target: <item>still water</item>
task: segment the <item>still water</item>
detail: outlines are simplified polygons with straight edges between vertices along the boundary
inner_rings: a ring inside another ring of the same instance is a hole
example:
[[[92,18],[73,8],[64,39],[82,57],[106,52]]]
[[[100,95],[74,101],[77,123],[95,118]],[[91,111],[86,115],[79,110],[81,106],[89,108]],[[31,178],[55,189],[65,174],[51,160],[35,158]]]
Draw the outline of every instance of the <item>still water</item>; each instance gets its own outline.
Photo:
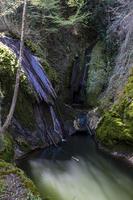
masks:
[[[30,156],[26,159],[20,162],[19,164],[35,181],[41,192],[47,199],[54,200],[133,200],[133,168],[122,160],[115,159],[108,155],[99,151],[93,141],[89,136],[79,136],[72,136],[67,143],[61,145],[57,148],[53,147],[43,150],[36,152]]]

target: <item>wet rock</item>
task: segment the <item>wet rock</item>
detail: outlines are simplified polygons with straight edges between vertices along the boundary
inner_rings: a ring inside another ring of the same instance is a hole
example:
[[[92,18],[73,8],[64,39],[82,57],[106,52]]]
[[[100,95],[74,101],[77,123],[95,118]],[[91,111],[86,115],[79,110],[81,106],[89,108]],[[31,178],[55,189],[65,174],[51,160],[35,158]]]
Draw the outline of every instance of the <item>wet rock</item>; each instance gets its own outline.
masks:
[[[78,114],[73,122],[73,127],[74,125],[75,130],[79,132],[80,130],[82,132],[83,130],[83,132],[88,130],[87,125],[87,117],[86,113],[82,113],[82,112]]]
[[[97,106],[96,108],[92,110],[87,113],[87,122],[89,126],[92,131],[95,131],[102,118],[101,117]]]
[[[62,140],[63,132],[62,126],[57,111],[57,102],[55,102],[57,97],[53,87],[46,74],[43,68],[39,62],[36,57],[34,57],[28,49],[24,47],[24,52],[23,56],[21,69],[22,73],[20,80],[20,85],[19,94],[14,115],[10,128],[14,141],[19,147],[20,151],[26,153],[33,149],[47,146],[54,143],[57,143]],[[14,83],[18,57],[19,53],[19,47],[20,41],[9,37],[1,36],[0,41],[3,45],[2,44],[0,48],[1,62],[0,74],[1,78],[1,89],[4,94],[4,97],[2,101],[2,123],[5,119],[7,114],[10,107],[11,101],[13,94],[13,87]],[[20,155],[18,152],[16,155]]]

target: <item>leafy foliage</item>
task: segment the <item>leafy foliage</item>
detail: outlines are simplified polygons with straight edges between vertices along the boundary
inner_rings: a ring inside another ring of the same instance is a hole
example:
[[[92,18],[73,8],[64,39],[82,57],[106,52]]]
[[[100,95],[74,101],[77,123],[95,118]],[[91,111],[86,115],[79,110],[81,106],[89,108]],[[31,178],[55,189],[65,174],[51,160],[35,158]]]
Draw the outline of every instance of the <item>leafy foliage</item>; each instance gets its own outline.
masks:
[[[11,13],[11,11],[12,13],[14,9],[15,10],[22,2],[23,4],[23,0],[9,0],[11,1],[7,0],[1,0],[0,11],[0,16]]]
[[[54,32],[58,30],[58,28],[63,27],[72,26],[79,23],[84,23],[89,15],[90,14],[86,12],[82,12],[82,10],[85,5],[84,1],[79,2],[81,3],[76,3],[76,9],[73,14],[71,11],[68,17],[64,17],[63,14],[61,3],[61,1],[59,0],[32,0],[30,5],[29,8],[29,12],[32,17],[32,21],[38,21],[39,19],[39,23],[41,20],[41,24],[45,27],[45,30],[49,32]],[[36,5],[38,10],[35,10],[35,7]],[[69,5],[73,5],[71,2]]]
[[[85,0],[68,0],[68,5],[71,7],[79,7],[79,6],[84,4],[85,2]]]

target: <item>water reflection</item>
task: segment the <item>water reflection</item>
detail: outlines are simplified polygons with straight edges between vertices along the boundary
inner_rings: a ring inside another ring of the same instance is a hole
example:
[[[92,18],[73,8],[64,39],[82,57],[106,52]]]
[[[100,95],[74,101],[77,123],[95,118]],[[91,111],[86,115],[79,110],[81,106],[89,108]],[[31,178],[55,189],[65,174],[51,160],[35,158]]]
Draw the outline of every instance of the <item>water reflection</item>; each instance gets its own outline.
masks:
[[[132,168],[121,161],[115,160],[109,156],[105,155],[97,150],[93,142],[90,138],[77,136],[79,137],[73,137],[70,142],[57,149],[51,148],[51,150],[43,151],[36,154],[30,163],[31,164],[34,176],[36,177],[37,183],[41,191],[47,199],[54,200],[133,200],[133,174]],[[78,158],[79,162],[75,161],[72,157]]]

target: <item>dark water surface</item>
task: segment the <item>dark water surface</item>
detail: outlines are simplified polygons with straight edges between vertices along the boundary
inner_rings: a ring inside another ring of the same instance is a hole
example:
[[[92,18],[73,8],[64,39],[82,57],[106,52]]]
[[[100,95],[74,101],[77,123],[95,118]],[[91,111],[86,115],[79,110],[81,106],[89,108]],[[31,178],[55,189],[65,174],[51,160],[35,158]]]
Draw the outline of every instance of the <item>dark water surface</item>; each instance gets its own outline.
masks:
[[[106,154],[101,152],[97,149],[95,144],[92,139],[88,136],[83,136],[79,135],[77,136],[72,136],[67,143],[62,144],[57,148],[53,147],[33,153],[19,163],[19,167],[25,170],[26,173],[34,179],[36,180],[36,185],[40,188],[41,192],[48,196],[52,200],[133,200],[133,168],[122,160],[114,158]]]

